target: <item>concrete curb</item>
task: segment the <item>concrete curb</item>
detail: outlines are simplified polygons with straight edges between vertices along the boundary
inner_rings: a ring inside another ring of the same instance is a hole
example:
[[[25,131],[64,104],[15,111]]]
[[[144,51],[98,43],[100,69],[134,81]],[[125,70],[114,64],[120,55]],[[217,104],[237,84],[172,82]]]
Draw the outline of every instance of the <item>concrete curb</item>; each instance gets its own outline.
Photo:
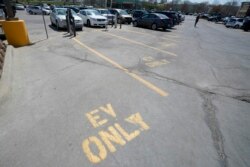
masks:
[[[0,103],[4,97],[9,93],[11,88],[12,72],[12,66],[13,50],[13,46],[9,45],[8,44],[7,49],[5,55],[4,65],[3,68],[2,75],[0,81]]]

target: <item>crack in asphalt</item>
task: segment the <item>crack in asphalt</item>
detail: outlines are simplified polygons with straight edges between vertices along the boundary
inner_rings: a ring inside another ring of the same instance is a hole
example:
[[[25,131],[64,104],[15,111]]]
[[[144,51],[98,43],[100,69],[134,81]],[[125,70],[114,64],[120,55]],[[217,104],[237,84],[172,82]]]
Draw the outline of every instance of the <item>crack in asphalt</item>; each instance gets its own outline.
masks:
[[[228,165],[227,155],[226,154],[224,148],[224,141],[222,133],[219,126],[219,123],[216,117],[216,110],[217,110],[216,106],[212,103],[214,96],[213,94],[204,93],[200,93],[200,95],[203,100],[202,108],[205,113],[205,121],[207,125],[211,132],[211,135],[215,149],[216,149],[219,159],[220,166],[225,167],[229,166]]]
[[[164,76],[157,73],[145,70],[140,70],[141,75],[148,76],[158,80],[165,80],[170,81],[176,84],[190,88],[197,90],[197,91],[210,94],[214,94],[219,95],[224,97],[233,98],[233,99],[245,102],[250,103],[250,94],[244,94],[240,96],[234,96],[226,95],[221,93],[206,89],[196,86],[179,81],[175,79]]]
[[[226,95],[221,93],[206,89],[179,81],[175,79],[161,75],[157,73],[146,70],[145,69],[140,59],[139,60],[136,66],[136,67],[125,68],[128,69],[131,73],[134,71],[139,71],[140,73],[140,75],[148,76],[158,80],[165,80],[170,81],[176,84],[194,89],[200,92],[219,95],[225,97],[231,98],[244,102],[250,103],[250,94],[245,94],[238,96],[234,96]],[[114,69],[119,70],[118,68],[108,65],[100,63],[98,63],[94,61],[88,60],[88,55],[87,53],[84,57],[84,58],[75,57],[70,55],[64,55],[62,56],[68,57],[81,62],[85,62],[103,66]],[[247,90],[245,89],[241,89],[233,88],[229,86],[217,86],[220,87],[224,87],[233,89],[238,90]],[[212,68],[211,70],[213,75],[218,82],[218,79],[216,75],[213,70]],[[139,66],[139,70],[138,68]]]

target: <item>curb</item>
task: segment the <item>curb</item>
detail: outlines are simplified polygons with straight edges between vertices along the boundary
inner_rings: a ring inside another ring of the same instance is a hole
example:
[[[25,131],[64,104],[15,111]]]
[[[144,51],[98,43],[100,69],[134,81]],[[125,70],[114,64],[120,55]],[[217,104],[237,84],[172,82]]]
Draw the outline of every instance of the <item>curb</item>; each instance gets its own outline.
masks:
[[[13,46],[9,45],[8,44],[7,49],[5,55],[4,65],[3,68],[2,75],[0,81],[0,102],[10,91],[11,86],[12,72],[12,66],[13,50]]]

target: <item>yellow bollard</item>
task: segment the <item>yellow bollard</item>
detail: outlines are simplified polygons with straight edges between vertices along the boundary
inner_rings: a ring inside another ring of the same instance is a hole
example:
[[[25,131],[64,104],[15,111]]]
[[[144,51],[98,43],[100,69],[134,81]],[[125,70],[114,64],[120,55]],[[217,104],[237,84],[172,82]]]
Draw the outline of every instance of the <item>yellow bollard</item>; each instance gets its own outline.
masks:
[[[25,46],[30,44],[30,43],[29,39],[28,34],[24,20],[13,20],[11,21],[1,21],[2,26],[7,40],[9,45],[13,45],[15,47]]]

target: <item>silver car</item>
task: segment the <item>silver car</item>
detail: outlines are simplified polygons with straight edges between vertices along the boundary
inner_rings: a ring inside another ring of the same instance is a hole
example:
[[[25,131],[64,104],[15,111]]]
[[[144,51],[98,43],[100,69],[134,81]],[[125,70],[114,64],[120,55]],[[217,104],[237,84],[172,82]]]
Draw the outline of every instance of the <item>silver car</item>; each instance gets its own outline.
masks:
[[[63,28],[67,28],[66,18],[66,14],[67,8],[54,8],[51,13],[50,16],[50,20],[52,25],[55,26],[56,26],[57,29]],[[70,11],[72,12],[75,22],[75,28],[82,30],[83,26],[83,20],[72,10]]]
[[[35,14],[33,15],[40,14],[49,15],[51,11],[45,8],[43,8],[39,6],[30,6],[26,8],[26,12],[32,15]]]
[[[4,20],[5,18],[5,14],[3,10],[4,9],[0,9],[0,20]]]
[[[97,9],[101,15],[106,17],[108,21],[109,24],[112,24],[114,21],[115,15],[111,14],[108,9]]]

